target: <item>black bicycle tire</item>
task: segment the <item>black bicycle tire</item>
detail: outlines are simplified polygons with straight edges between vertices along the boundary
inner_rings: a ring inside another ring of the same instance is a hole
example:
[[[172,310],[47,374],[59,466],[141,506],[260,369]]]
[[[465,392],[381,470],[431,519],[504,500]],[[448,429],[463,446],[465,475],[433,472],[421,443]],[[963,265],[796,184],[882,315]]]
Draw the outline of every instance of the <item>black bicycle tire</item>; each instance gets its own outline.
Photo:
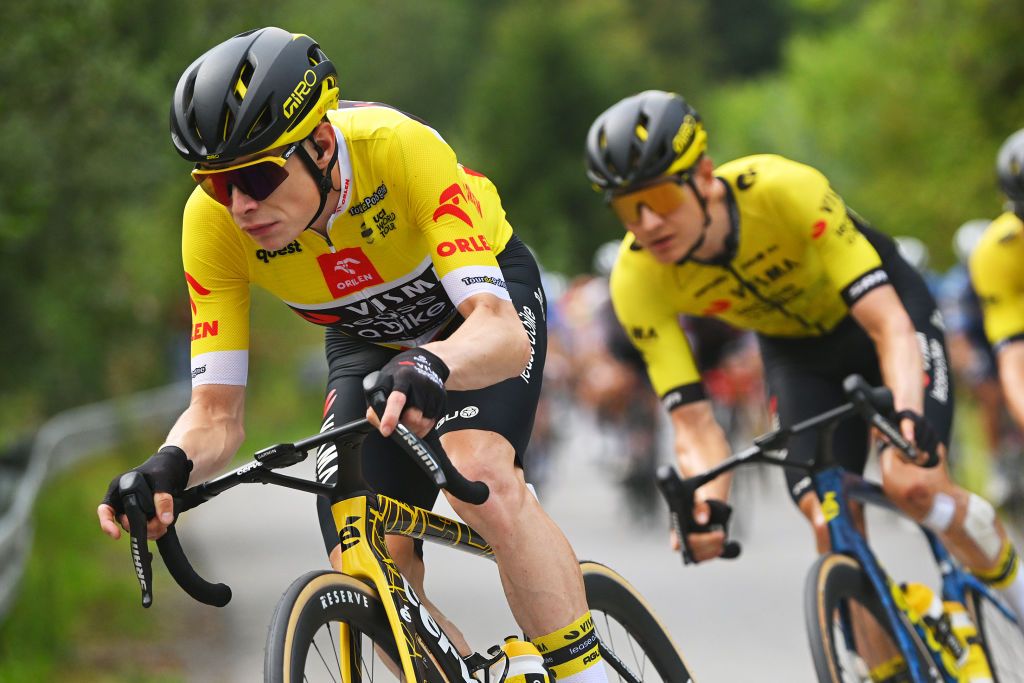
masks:
[[[836,553],[829,553],[818,558],[811,568],[806,579],[804,605],[806,630],[817,676],[819,683],[842,683],[840,676],[837,645],[834,639],[831,616],[842,599],[853,599],[868,610],[889,636],[895,641],[894,629],[871,582],[858,561],[847,555]],[[922,666],[929,666],[922,661]]]
[[[585,585],[587,601],[592,614],[596,611],[602,612],[616,620],[639,645],[661,679],[673,683],[689,683],[692,678],[680,652],[667,631],[640,593],[615,571],[600,563],[585,561],[580,563]],[[615,669],[608,656],[610,645],[602,642],[601,647],[608,667]],[[595,628],[599,628],[599,620],[595,618]]]
[[[330,622],[343,621],[371,638],[394,658],[397,658],[397,646],[383,606],[375,589],[352,577],[330,570],[319,570],[306,573],[295,580],[284,593],[279,601],[269,626],[264,661],[264,680],[269,683],[289,683],[302,680],[302,663],[313,634],[322,626]],[[427,672],[427,680],[445,683],[447,679],[435,669]],[[320,598],[329,593],[335,596],[342,595],[349,599],[323,603]]]
[[[990,645],[988,626],[978,601],[988,599],[972,588],[968,588],[966,592],[966,609],[976,628],[992,674],[993,683],[1012,683],[1013,681],[1024,680],[1024,652],[1017,657],[1021,660],[1019,667],[1009,672],[1003,668],[996,665],[996,659],[993,655]],[[1012,673],[1016,676],[1011,679],[1006,674]],[[1003,661],[1001,656],[998,660]]]

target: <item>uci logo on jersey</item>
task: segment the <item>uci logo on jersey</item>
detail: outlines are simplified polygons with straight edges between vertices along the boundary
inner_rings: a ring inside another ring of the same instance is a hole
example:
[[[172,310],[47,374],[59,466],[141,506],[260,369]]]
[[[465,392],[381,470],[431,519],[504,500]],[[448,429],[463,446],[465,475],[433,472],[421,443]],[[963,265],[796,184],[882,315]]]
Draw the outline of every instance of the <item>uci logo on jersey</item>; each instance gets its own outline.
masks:
[[[311,69],[307,69],[303,75],[303,79],[299,81],[289,96],[285,101],[283,107],[283,113],[286,118],[290,119],[293,115],[301,106],[317,82],[317,74]]]

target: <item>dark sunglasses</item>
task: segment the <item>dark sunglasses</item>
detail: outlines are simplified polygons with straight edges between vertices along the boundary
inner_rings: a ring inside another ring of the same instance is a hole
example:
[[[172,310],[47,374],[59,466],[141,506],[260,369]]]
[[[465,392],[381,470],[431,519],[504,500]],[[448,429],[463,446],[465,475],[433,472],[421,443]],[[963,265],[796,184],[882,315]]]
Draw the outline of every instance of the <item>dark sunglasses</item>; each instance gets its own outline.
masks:
[[[297,142],[289,146],[282,154],[265,156],[224,168],[211,169],[196,167],[191,174],[194,181],[210,196],[224,206],[231,206],[231,188],[237,188],[254,200],[262,201],[268,198],[284,181],[289,176],[284,167],[288,159],[296,150],[301,143]]]
[[[641,206],[645,206],[652,211],[662,216],[669,214],[687,201],[684,186],[689,177],[688,175],[680,175],[642,188],[618,195],[612,195],[608,200],[608,204],[616,214],[622,223],[628,225],[637,223],[640,219],[640,212]]]

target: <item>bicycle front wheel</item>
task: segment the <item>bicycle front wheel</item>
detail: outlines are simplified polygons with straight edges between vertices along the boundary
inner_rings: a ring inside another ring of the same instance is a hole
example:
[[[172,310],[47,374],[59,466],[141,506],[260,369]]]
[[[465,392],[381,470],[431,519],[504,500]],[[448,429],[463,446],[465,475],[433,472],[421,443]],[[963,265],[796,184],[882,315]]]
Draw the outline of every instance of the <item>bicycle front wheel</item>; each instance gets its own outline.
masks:
[[[874,588],[858,561],[846,555],[828,554],[819,558],[809,572],[805,586],[805,623],[819,683],[845,683],[870,681],[869,670],[900,656],[893,628]]]
[[[600,642],[599,648],[611,680],[633,683],[654,683],[660,681],[675,683],[690,683],[692,679],[682,658],[671,638],[641,595],[621,576],[606,566],[593,562],[581,562],[587,601]]]
[[[346,575],[328,570],[309,572],[294,581],[279,601],[268,632],[264,666],[264,680],[271,683],[312,683],[329,682],[362,683],[403,681],[395,638],[376,591],[364,583]],[[427,681],[443,683],[446,679],[428,662]]]
[[[1017,623],[1012,619],[987,594],[968,588],[966,598],[966,606],[972,619],[976,625],[995,683],[1024,683],[1024,637]]]

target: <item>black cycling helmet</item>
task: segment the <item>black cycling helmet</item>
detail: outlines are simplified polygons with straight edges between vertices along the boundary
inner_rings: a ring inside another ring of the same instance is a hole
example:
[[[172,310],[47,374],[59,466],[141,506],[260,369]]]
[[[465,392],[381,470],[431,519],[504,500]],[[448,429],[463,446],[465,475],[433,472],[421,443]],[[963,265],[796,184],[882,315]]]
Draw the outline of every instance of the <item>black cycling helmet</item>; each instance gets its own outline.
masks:
[[[678,94],[655,90],[648,90],[621,100],[597,117],[589,130],[586,142],[586,157],[587,175],[598,190],[613,193],[624,191],[660,176],[683,173],[693,167],[706,152],[707,136],[698,113]]]
[[[996,166],[998,179],[1001,190],[1015,206],[1015,210],[1019,215],[1024,209],[1024,128],[1011,135],[1001,147],[998,153]]]
[[[171,138],[178,152],[188,161],[220,163],[289,144],[306,138],[338,100],[337,71],[315,40],[303,34],[294,34],[274,26],[242,33],[212,48],[191,64],[180,77],[174,92],[171,108]]]

